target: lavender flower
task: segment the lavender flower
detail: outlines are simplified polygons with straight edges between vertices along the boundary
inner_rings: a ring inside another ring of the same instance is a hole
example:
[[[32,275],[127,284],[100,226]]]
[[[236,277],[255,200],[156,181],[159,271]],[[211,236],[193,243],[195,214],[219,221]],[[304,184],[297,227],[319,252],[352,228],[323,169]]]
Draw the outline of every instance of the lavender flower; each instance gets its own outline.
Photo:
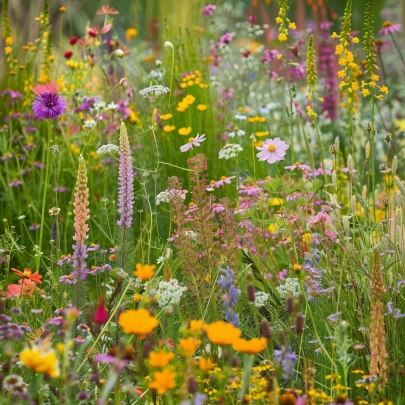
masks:
[[[119,173],[119,187],[118,208],[118,212],[121,216],[117,223],[118,226],[123,227],[130,228],[132,223],[134,197],[133,176],[134,178],[132,163],[131,150],[127,134],[127,130],[125,124],[121,122],[120,133],[120,143],[119,152],[120,156]]]
[[[295,373],[294,370],[294,366],[297,361],[297,358],[295,353],[291,351],[291,347],[284,346],[279,350],[274,350],[274,358],[275,362],[279,363],[280,366],[284,373],[283,372],[282,378],[286,380],[294,377]]]
[[[35,100],[32,105],[32,109],[35,117],[40,120],[49,119],[55,119],[62,115],[66,108],[66,103],[63,97],[59,96],[59,95],[50,91],[45,91],[37,96]]]
[[[234,326],[239,327],[239,315],[234,313],[234,308],[237,303],[241,293],[240,289],[236,288],[234,281],[234,273],[232,269],[228,267],[227,269],[220,269],[223,273],[217,281],[225,292],[224,297],[223,295],[224,307],[227,309],[225,318],[227,322],[231,322]]]

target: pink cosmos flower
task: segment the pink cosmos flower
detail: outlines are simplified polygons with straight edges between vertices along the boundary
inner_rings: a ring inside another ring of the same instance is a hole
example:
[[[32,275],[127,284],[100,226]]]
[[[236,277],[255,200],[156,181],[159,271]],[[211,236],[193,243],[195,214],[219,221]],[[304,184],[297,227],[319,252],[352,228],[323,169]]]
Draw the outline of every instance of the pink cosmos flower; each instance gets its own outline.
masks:
[[[191,137],[190,139],[189,137],[188,143],[180,147],[181,152],[186,152],[190,149],[193,149],[193,146],[200,146],[201,142],[206,141],[205,134],[201,135],[197,134],[196,138]]]
[[[389,21],[383,22],[381,30],[379,32],[380,35],[388,36],[397,32],[401,31],[401,24],[396,23],[396,24],[393,23]]]
[[[306,170],[310,171],[311,170],[310,166],[306,165],[299,164],[301,163],[299,162],[295,162],[294,165],[288,166],[283,167],[288,170],[293,170],[298,168],[298,169],[302,170]]]
[[[257,155],[260,161],[266,161],[271,164],[275,163],[277,161],[285,160],[284,159],[286,152],[289,147],[286,143],[280,140],[280,138],[275,138],[273,139],[268,139],[264,142],[262,146],[256,148],[261,151]]]
[[[203,8],[203,15],[206,16],[211,16],[216,8],[216,7],[217,6],[210,4],[204,7]]]
[[[218,188],[222,186],[224,186],[225,182],[227,184],[231,184],[231,179],[233,179],[237,176],[233,176],[227,177],[223,176],[219,179],[221,180],[216,181],[214,184],[215,187]]]

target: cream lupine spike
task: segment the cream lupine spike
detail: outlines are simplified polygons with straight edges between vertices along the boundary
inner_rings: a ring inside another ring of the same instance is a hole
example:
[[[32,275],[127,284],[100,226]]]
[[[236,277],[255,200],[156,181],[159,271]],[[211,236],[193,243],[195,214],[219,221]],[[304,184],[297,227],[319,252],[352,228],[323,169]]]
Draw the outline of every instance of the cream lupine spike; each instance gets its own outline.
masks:
[[[376,248],[374,251],[374,264],[371,276],[371,285],[372,297],[371,310],[370,341],[371,358],[370,362],[369,373],[380,378],[380,389],[383,388],[387,381],[387,365],[386,360],[388,356],[385,343],[385,338],[384,307],[381,301],[385,292],[381,269],[381,261],[379,252]]]

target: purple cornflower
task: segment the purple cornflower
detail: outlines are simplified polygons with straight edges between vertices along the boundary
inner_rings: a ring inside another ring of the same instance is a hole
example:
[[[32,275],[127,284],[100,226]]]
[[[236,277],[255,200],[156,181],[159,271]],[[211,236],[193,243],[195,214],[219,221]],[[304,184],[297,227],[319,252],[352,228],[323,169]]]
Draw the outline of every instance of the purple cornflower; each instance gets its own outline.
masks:
[[[379,32],[380,35],[388,36],[397,32],[401,31],[401,24],[395,23],[390,22],[392,21],[387,21],[382,24],[382,27]]]
[[[22,183],[20,180],[16,179],[14,179],[10,184],[9,182],[9,187],[17,187],[23,184]]]
[[[239,315],[234,313],[234,309],[239,299],[241,293],[240,289],[236,288],[234,280],[234,271],[229,267],[225,269],[220,269],[223,273],[217,281],[217,282],[225,292],[223,298],[224,306],[226,309],[226,315],[225,317],[226,321],[232,323],[234,326],[239,327]]]
[[[34,117],[40,120],[49,119],[55,119],[62,115],[66,108],[66,102],[63,97],[62,97],[57,94],[50,91],[45,91],[37,96],[35,100],[32,105],[32,109],[34,114]]]
[[[279,363],[280,366],[283,371],[282,378],[286,380],[291,379],[289,378],[294,378],[295,375],[294,366],[297,361],[297,358],[295,353],[291,351],[291,347],[286,346],[282,346],[280,350],[274,350],[274,358],[275,362]]]
[[[119,152],[120,156],[119,171],[119,185],[118,208],[118,212],[121,216],[117,223],[118,226],[123,227],[130,228],[132,223],[133,217],[134,194],[133,177],[134,177],[132,163],[131,149],[128,138],[127,131],[125,124],[121,122],[120,133],[120,145]]]

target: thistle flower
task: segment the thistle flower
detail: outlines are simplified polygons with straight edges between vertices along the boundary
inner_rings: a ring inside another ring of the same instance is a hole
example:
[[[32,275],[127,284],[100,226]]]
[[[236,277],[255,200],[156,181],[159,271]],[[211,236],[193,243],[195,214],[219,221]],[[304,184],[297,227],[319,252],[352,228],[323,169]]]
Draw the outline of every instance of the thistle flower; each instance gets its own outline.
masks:
[[[63,97],[62,97],[57,94],[50,91],[45,91],[37,96],[34,101],[32,105],[32,109],[35,117],[40,120],[49,119],[55,119],[62,115],[66,108],[66,102]]]
[[[120,133],[120,147],[119,151],[120,155],[119,178],[118,212],[121,216],[117,223],[118,226],[123,227],[130,228],[132,224],[133,216],[134,195],[133,176],[134,178],[132,163],[131,150],[127,134],[127,130],[125,124],[121,122]]]

